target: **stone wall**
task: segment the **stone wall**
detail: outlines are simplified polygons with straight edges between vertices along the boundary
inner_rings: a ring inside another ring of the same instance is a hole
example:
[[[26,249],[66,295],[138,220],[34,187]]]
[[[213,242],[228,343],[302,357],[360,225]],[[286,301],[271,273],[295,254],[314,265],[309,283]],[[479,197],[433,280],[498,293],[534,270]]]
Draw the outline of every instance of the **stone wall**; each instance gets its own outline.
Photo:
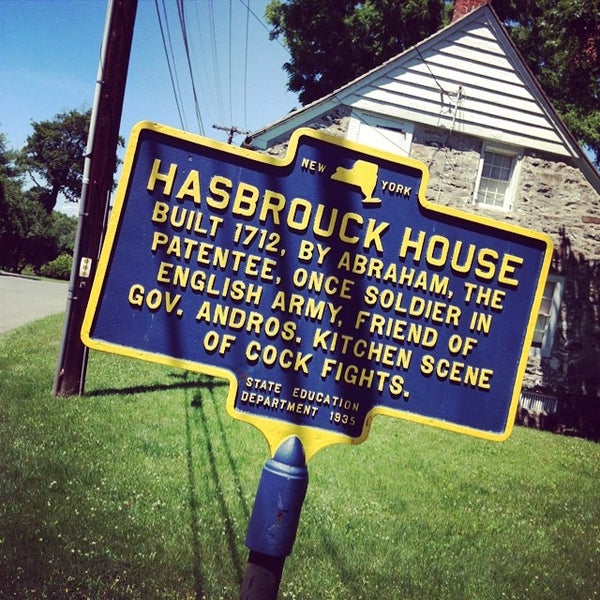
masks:
[[[416,126],[410,156],[423,162],[429,168],[430,178],[426,195],[429,200],[447,206],[451,206],[476,214],[482,214],[498,220],[518,224],[531,229],[543,231],[551,236],[556,248],[561,248],[566,237],[569,241],[571,250],[591,261],[600,261],[600,197],[594,189],[577,168],[569,164],[561,157],[545,157],[525,152],[521,159],[520,174],[515,203],[510,212],[482,209],[472,203],[474,189],[482,147],[482,140],[442,129]],[[348,118],[350,111],[347,107],[341,107],[330,114],[321,116],[305,126],[344,138],[348,128]],[[288,136],[283,136],[264,152],[270,155],[283,157],[287,150]]]
[[[600,197],[578,169],[561,157],[543,156],[525,150],[520,160],[520,173],[514,205],[510,211],[483,209],[472,202],[483,140],[443,129],[416,125],[410,156],[421,161],[428,167],[430,175],[426,196],[430,201],[546,233],[552,238],[554,245],[552,272],[565,277],[564,294],[551,357],[547,358],[532,355],[528,364],[524,385],[547,393],[597,395],[600,391],[597,384],[600,371]],[[350,109],[341,107],[332,113],[322,116],[305,125],[341,137],[347,133]],[[264,153],[283,157],[287,150],[287,137],[282,137]]]
[[[434,202],[544,232],[552,238],[554,246],[552,273],[564,277],[564,291],[559,322],[554,341],[552,355],[547,358],[531,355],[523,385],[553,394],[597,394],[600,357],[600,197],[577,168],[569,164],[561,157],[541,156],[525,151],[521,158],[520,173],[515,201],[511,211],[485,210],[472,203],[474,188],[482,142],[476,139],[435,129],[419,128],[415,133],[411,155],[427,164],[431,175],[426,198]]]

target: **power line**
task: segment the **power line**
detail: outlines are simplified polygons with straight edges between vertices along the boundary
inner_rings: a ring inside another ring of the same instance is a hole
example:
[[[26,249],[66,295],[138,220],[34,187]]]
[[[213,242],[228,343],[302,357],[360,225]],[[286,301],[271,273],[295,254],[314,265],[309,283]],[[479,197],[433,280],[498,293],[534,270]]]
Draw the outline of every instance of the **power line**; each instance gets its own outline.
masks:
[[[221,0],[217,3],[213,0],[185,4],[186,0],[176,0],[182,49],[175,53],[178,44],[177,35],[173,37],[169,27],[168,6],[172,6],[164,0],[154,0],[155,7],[172,89],[182,129],[188,130],[184,92],[191,91],[199,132],[205,136],[204,120],[208,109],[215,114],[217,122],[234,122],[236,113],[246,128],[248,123],[248,109],[252,83],[249,79],[251,64],[251,16],[269,34],[269,28],[251,7],[251,0],[239,0],[244,12],[236,12],[233,0],[226,4]],[[185,78],[179,75],[183,68],[188,72]],[[278,39],[274,38],[281,47],[287,50]],[[187,65],[178,64],[179,61],[185,61]],[[171,14],[171,26],[174,18]],[[189,85],[185,80],[189,78]]]
[[[220,110],[224,110],[224,102],[222,93],[221,76],[217,44],[216,27],[214,7],[213,4],[213,0],[209,0],[208,4],[209,18],[209,26],[211,45],[212,68],[215,81],[215,86],[217,98],[217,106]]]
[[[154,0],[159,26],[167,63],[171,83],[182,130],[187,128],[184,110],[181,101],[181,95],[172,46],[172,42],[168,25],[168,21],[166,9],[163,1],[163,6],[165,22],[165,27],[167,31],[167,37],[169,42],[168,47],[159,7],[158,0]]]
[[[244,92],[243,99],[243,104],[244,124],[246,127],[248,122],[247,111],[247,101],[248,79],[248,68],[249,64],[248,60],[249,54],[249,25],[250,9],[248,4],[246,12],[245,44],[244,57],[244,69],[243,88]]]
[[[418,46],[413,46],[417,54],[429,72],[438,88],[440,89],[442,96],[445,94],[452,103],[452,98],[451,94],[447,92],[441,84],[436,76],[432,70],[429,64],[422,55]]]
[[[177,0],[177,6],[186,57],[191,83],[196,115],[200,133],[204,136],[204,128],[202,120],[199,102],[195,84],[193,71],[192,67],[190,50],[188,40],[184,10],[184,0]]]
[[[271,31],[266,24],[250,7],[250,0],[246,1],[247,0],[239,0],[242,5],[247,8],[247,9],[258,22],[270,35]],[[274,38],[277,43],[289,54],[289,49],[283,44],[281,42],[278,38]]]
[[[228,27],[229,31],[228,72],[229,77],[228,78],[229,113],[229,117],[230,123],[233,119],[232,97],[233,98],[232,90],[233,70],[232,65],[233,35],[233,25],[232,21],[233,17],[232,4],[232,0],[229,0],[228,11],[229,9],[229,20]]]
[[[208,32],[204,34],[208,21],[208,15],[203,12],[207,6],[205,1],[203,2],[195,1],[191,3],[195,20],[192,26],[187,28],[191,31],[190,43],[194,72],[199,83],[202,96],[202,104],[203,108],[216,107],[218,111],[220,108],[216,99],[216,87],[214,73],[214,68],[211,57],[210,38]],[[188,26],[190,21],[188,12]]]

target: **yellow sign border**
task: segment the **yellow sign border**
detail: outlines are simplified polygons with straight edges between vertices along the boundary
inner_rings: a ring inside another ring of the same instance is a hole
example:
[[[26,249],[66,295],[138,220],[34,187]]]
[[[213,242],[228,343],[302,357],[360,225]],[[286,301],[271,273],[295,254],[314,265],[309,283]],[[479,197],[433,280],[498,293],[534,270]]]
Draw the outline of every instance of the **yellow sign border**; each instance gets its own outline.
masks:
[[[404,157],[399,161],[398,156],[308,128],[300,128],[292,134],[284,158],[271,157],[251,150],[233,146],[157,123],[143,121],[135,124],[130,137],[112,211],[84,319],[81,334],[82,342],[91,349],[109,352],[224,379],[229,383],[226,405],[228,413],[236,419],[251,424],[260,430],[266,438],[272,455],[283,440],[292,435],[298,436],[304,446],[307,461],[320,449],[333,444],[361,444],[368,436],[373,418],[377,415],[384,415],[493,441],[505,441],[512,432],[518,404],[518,400],[546,280],[551,263],[553,244],[550,236],[517,225],[500,222],[485,216],[475,215],[450,207],[443,207],[427,200],[425,196],[429,175],[427,167],[418,160]],[[286,167],[295,159],[299,141],[302,136],[308,136],[344,148],[353,150],[419,170],[423,175],[418,192],[418,200],[421,206],[431,211],[540,241],[546,246],[542,268],[536,291],[520,358],[505,431],[499,434],[475,429],[440,420],[377,405],[367,414],[361,435],[356,438],[308,426],[300,426],[268,418],[235,411],[235,400],[239,384],[236,375],[230,370],[140,350],[94,339],[90,335],[122,214],[124,209],[127,189],[140,134],[145,129],[230,154],[277,167]]]

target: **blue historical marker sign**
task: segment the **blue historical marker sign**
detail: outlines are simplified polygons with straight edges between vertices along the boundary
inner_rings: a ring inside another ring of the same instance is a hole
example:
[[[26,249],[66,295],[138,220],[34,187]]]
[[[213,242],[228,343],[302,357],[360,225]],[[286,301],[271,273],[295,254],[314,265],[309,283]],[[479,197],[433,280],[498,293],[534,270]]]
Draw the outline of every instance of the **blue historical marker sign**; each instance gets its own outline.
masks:
[[[144,122],[134,129],[84,325],[83,340],[92,347],[228,378],[230,385],[227,408],[234,417],[254,424],[264,432],[273,448],[290,433],[300,437],[309,455],[329,443],[357,443],[365,439],[375,413],[400,417],[490,439],[504,439],[509,435],[551,253],[551,242],[541,234],[435,205],[424,200],[428,174],[423,163],[377,151],[306,129],[295,132],[284,159],[278,159]]]

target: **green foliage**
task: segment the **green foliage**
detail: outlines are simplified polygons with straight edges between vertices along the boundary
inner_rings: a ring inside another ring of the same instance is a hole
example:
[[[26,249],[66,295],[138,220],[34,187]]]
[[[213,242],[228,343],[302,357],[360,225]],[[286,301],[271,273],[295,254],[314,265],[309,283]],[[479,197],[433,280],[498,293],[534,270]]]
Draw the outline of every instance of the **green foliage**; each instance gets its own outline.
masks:
[[[568,127],[582,145],[587,146],[593,150],[596,164],[600,164],[600,0],[494,0],[493,7],[505,24],[529,67],[533,72]]]
[[[45,194],[45,189],[36,186],[27,190],[23,190],[23,181],[19,170],[15,165],[16,153],[6,148],[4,135],[0,134],[0,268],[11,271],[20,272],[28,265],[36,272],[42,265],[53,260],[61,254],[72,254],[74,248],[77,220],[57,212],[48,213],[44,208],[43,203],[39,198]]]
[[[66,215],[57,211],[52,211],[52,217],[51,232],[56,241],[56,246],[58,254],[64,254],[73,255],[78,222],[76,218],[71,216]]]
[[[84,161],[91,111],[82,112],[75,110],[57,114],[53,120],[32,122],[33,132],[27,139],[26,144],[19,154],[19,166],[27,172],[36,184],[38,191],[37,197],[48,213],[52,211],[60,194],[73,201],[77,200],[81,192]]]
[[[299,93],[300,101],[305,104],[322,97],[439,30],[448,20],[453,3],[440,0],[413,0],[406,2],[391,0],[366,0],[362,2],[351,0],[271,0],[266,9],[266,21],[272,25],[272,38],[280,38],[292,57],[284,66],[289,75],[288,89]],[[494,0],[492,6],[506,26],[516,45],[558,112],[580,144],[591,149],[598,165],[600,157],[600,0]]]
[[[64,195],[68,200],[77,201],[81,193],[85,152],[91,111],[83,112],[72,110],[56,115],[53,120],[32,123],[33,131],[20,153],[6,148],[6,136],[0,133],[0,268],[21,273],[27,264],[36,272],[46,263],[53,261],[60,255],[73,253],[78,220],[53,211],[59,195]],[[28,186],[33,182],[33,186],[26,187],[24,172],[29,176]],[[54,269],[54,264],[47,268]]]
[[[62,280],[69,280],[73,261],[72,256],[63,254],[55,259],[43,265],[40,269],[40,275],[50,278]]]
[[[12,271],[19,272],[28,264],[37,269],[46,262],[56,257],[56,244],[51,232],[52,224],[52,218],[37,201],[28,199],[11,181],[3,185],[0,181],[0,213],[2,217],[0,224],[0,267]]]
[[[20,173],[15,163],[16,157],[16,152],[8,149],[6,135],[0,132],[0,181],[4,181],[12,179],[18,178]]]
[[[77,222],[73,218],[54,212],[48,214],[39,202],[22,193],[10,182],[3,188],[0,182],[0,238],[0,267],[13,272],[21,272],[28,264],[37,272],[46,263],[52,261],[61,254],[69,254],[73,251]]]
[[[0,267],[11,269],[18,261],[18,254],[15,250],[15,246],[19,241],[22,231],[21,225],[22,215],[18,205],[22,199],[21,184],[18,171],[14,165],[14,153],[7,148],[5,135],[0,132]]]
[[[5,179],[0,176],[0,267],[10,270],[16,270],[19,254],[18,247],[22,233],[21,223],[23,216],[18,203],[15,198],[20,192],[18,185],[11,180]]]
[[[298,93],[301,104],[306,104],[323,96],[426,37],[441,28],[444,6],[443,0],[412,0],[408,2],[398,2],[394,0],[368,0],[362,3],[351,0],[287,0],[271,0],[266,9],[266,19],[273,27],[271,38],[282,37],[283,42],[290,52],[291,58],[284,66],[289,75],[288,89]]]
[[[260,472],[267,455],[267,445],[256,429],[231,419],[225,412],[226,388],[222,381],[119,357],[92,353],[85,397],[63,400],[49,395],[62,321],[54,316],[0,337],[0,524],[0,598],[220,599],[237,597],[247,556],[244,539]],[[280,590],[280,598],[485,600],[533,598],[548,600],[596,598],[598,590],[600,519],[600,445],[518,427],[506,443],[494,443],[378,416],[367,441],[358,447],[340,446],[323,450],[309,462],[310,482],[293,553],[287,558]]]

